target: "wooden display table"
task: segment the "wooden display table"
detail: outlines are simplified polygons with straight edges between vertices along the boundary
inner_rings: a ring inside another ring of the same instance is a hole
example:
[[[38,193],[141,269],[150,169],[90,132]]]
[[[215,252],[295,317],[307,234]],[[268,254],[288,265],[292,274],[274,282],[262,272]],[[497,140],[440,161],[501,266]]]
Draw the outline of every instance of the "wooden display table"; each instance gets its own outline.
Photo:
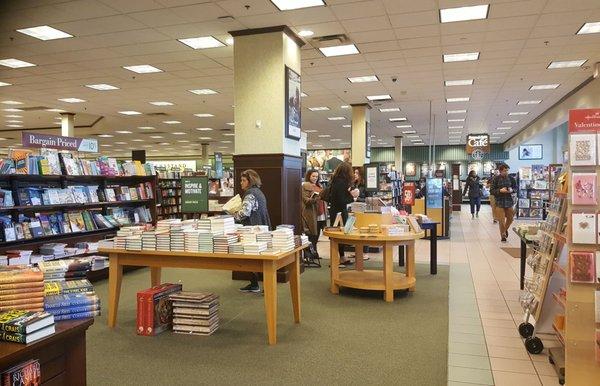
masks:
[[[302,250],[308,246],[308,244],[289,251],[273,255],[258,255],[157,251],[133,251],[101,248],[98,252],[109,253],[109,290],[108,327],[114,327],[116,323],[123,269],[124,265],[151,267],[151,286],[161,284],[161,267],[211,269],[250,272],[259,272],[263,274],[264,294],[269,344],[276,344],[277,302],[277,269],[284,267],[288,267],[290,274],[290,288],[295,322],[300,323],[300,293],[299,270]]]
[[[381,234],[361,234],[357,232],[346,234],[338,230],[334,231],[326,230],[323,234],[330,238],[331,273],[331,284],[330,291],[335,294],[339,294],[339,286],[369,290],[379,290],[384,291],[384,300],[391,303],[394,299],[393,291],[399,289],[415,290],[416,281],[415,274],[415,240],[424,237],[424,232],[415,233],[399,236],[388,236]],[[364,270],[362,246],[383,246],[383,253],[384,265],[383,270]],[[355,245],[356,258],[355,263],[355,270],[340,271],[338,266],[340,260],[338,248],[338,244],[346,244]],[[400,245],[406,246],[406,274],[393,271],[393,248]]]
[[[27,345],[15,343],[4,342],[0,343],[0,372],[25,361],[36,358],[40,364],[42,385],[86,385],[86,342],[85,338],[87,329],[93,324],[94,318],[56,322],[56,333]]]

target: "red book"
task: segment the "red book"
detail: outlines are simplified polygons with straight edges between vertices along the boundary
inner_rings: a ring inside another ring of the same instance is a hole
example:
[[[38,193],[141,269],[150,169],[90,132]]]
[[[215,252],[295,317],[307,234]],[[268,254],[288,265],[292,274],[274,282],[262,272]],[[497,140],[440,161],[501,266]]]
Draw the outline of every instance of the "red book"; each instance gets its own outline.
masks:
[[[182,291],[182,284],[177,284],[165,283],[145,291],[144,290],[145,304],[145,319],[144,323],[145,327],[144,335],[151,336],[159,334],[169,328],[172,323],[172,312],[171,303],[168,297],[168,295]]]
[[[143,336],[146,329],[145,320],[145,313],[146,315],[145,308],[146,303],[145,298],[147,290],[137,292],[137,314],[136,327],[137,325],[136,333]]]

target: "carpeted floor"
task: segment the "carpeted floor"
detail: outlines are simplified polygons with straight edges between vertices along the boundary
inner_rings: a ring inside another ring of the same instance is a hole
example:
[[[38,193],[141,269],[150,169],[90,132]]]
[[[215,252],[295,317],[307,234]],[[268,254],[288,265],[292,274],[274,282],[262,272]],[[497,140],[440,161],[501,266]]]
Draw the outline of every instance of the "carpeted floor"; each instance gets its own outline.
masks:
[[[239,293],[236,289],[245,283],[230,280],[230,272],[201,270],[163,269],[163,281],[182,282],[186,291],[210,290],[219,294],[221,301],[221,328],[211,337],[179,335],[167,332],[155,337],[140,337],[135,334],[135,293],[149,285],[149,271],[145,269],[126,274],[123,281],[117,329],[111,330],[106,326],[107,281],[96,283],[96,289],[103,302],[103,316],[98,317],[88,332],[87,345],[88,383],[92,385],[112,385],[273,384],[334,384],[423,385],[434,386],[447,384],[448,298],[448,266],[439,266],[437,276],[428,275],[428,265],[417,265],[417,291],[411,294],[396,292],[396,301],[390,304],[383,301],[381,292],[366,292],[344,289],[339,297],[329,293],[329,272],[327,260],[322,269],[309,269],[301,276],[302,310],[302,324],[294,325],[288,284],[280,284],[278,292],[278,345],[267,346],[263,296]]]

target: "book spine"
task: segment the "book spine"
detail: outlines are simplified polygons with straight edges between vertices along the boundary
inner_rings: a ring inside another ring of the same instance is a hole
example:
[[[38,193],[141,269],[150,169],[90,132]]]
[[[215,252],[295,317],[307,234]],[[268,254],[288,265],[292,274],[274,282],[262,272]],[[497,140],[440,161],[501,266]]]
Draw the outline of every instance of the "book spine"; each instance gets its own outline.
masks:
[[[33,303],[43,303],[44,299],[42,293],[42,297],[32,297],[24,299],[9,300],[5,301],[0,300],[0,307],[2,308],[6,306],[15,306],[28,304]]]
[[[20,283],[29,282],[27,283],[36,282],[43,282],[43,275],[41,273],[32,275],[31,274],[19,275],[14,275],[0,276],[0,285],[5,285],[15,283]]]
[[[59,315],[55,316],[55,321],[72,320],[78,319],[89,318],[94,317],[100,315],[100,310],[97,310],[93,311],[79,313],[67,314],[63,315]]]
[[[145,329],[145,322],[144,315],[145,317],[144,308],[145,304],[144,299],[144,293],[142,292],[138,292],[137,295],[137,322],[136,320],[137,327],[137,331],[136,331],[138,335],[144,335]]]
[[[151,336],[155,335],[154,330],[155,323],[154,322],[154,295],[150,293],[146,295],[144,314],[145,312],[145,334],[143,335]]]
[[[43,302],[38,302],[40,303],[30,303],[26,304],[14,305],[0,306],[0,310],[4,311],[11,310],[16,310],[33,311],[37,312],[38,311],[44,311],[44,306]]]
[[[82,306],[77,306],[60,308],[49,310],[49,312],[55,316],[70,314],[79,313],[89,312],[93,311],[100,310],[100,303],[93,304]]]
[[[29,292],[23,291],[19,293],[9,294],[4,293],[4,292],[0,294],[0,302],[8,301],[13,300],[27,299],[34,298],[43,297],[44,293],[43,289],[37,289],[37,291],[35,292]]]
[[[37,287],[38,285],[42,285],[42,281],[41,279],[39,284],[34,282],[16,282],[8,284],[0,284],[0,293],[2,293],[2,291],[9,290],[25,288]]]
[[[26,334],[25,333],[26,326],[22,324],[18,324],[16,325],[11,322],[7,322],[9,323],[0,323],[0,331],[12,333]]]
[[[0,298],[2,298],[7,295],[19,294],[28,293],[32,293],[42,291],[44,290],[44,286],[38,286],[34,287],[23,287],[5,288],[7,289],[0,288]]]
[[[9,342],[22,343],[26,343],[26,336],[25,334],[17,333],[2,331],[1,333],[0,331],[0,340]]]

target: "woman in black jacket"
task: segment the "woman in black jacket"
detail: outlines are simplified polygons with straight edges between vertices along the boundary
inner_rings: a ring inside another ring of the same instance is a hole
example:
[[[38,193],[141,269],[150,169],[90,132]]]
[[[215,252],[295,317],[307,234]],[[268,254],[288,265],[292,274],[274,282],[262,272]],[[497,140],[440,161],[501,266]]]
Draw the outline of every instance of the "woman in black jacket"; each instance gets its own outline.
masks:
[[[468,194],[472,218],[478,217],[481,205],[482,185],[479,178],[474,170],[471,170],[466,181],[465,187],[462,195],[466,195],[468,190]]]
[[[507,242],[508,230],[513,221],[514,215],[514,200],[512,196],[517,190],[517,184],[515,179],[508,175],[508,165],[503,164],[498,167],[499,173],[492,181],[491,192],[495,197],[497,209],[499,213],[499,224],[501,239],[502,242]]]
[[[358,197],[358,189],[352,189],[353,173],[351,165],[346,162],[342,162],[336,168],[331,178],[330,185],[329,201],[330,207],[329,212],[331,221],[335,221],[338,213],[340,213],[345,224],[348,218],[348,214],[347,205],[353,202],[355,197]],[[350,260],[344,258],[344,245],[340,244],[339,246],[340,264],[345,266],[352,264]]]

